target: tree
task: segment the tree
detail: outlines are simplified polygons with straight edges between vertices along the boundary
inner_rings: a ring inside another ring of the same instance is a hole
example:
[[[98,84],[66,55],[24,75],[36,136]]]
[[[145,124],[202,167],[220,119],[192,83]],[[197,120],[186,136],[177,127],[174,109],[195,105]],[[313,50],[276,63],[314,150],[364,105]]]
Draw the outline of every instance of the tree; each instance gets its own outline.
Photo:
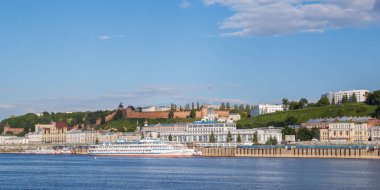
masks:
[[[282,101],[283,106],[284,110],[287,110],[289,107],[289,100],[287,98],[283,98]]]
[[[220,108],[221,110],[225,110],[225,104],[226,103],[222,102]]]
[[[349,102],[348,97],[347,95],[343,95],[341,103],[343,104],[347,104]]]
[[[380,105],[380,90],[376,90],[376,91],[371,92],[373,93],[368,93],[367,96],[366,103],[369,105]]]
[[[123,111],[121,110],[117,110],[117,111],[113,118],[114,121],[118,120],[124,117]]]
[[[201,103],[197,102],[197,110],[201,109],[200,108],[200,104]]]
[[[266,142],[265,144],[268,145],[277,145],[278,143],[277,138],[275,137],[270,136],[270,137]]]
[[[330,105],[329,99],[325,96],[321,97],[317,104],[317,106],[326,106]]]
[[[212,130],[209,138],[209,142],[211,143],[215,143],[216,141],[213,131]]]
[[[306,108],[308,104],[308,100],[305,98],[301,98],[299,102],[299,108],[302,109]]]
[[[283,126],[282,132],[281,130],[283,138],[285,138],[285,135],[295,135],[296,134],[295,130],[289,127],[290,126],[285,126],[284,128]]]
[[[252,141],[255,145],[256,144],[258,143],[257,132],[254,132],[253,134]]]
[[[298,123],[297,117],[296,119],[294,116],[289,116],[289,118],[288,116],[284,122],[285,127],[286,126],[290,125],[294,125]]]
[[[144,139],[144,133],[142,133],[141,138],[142,139]]]
[[[172,110],[171,109],[168,115],[169,120],[170,119],[174,118],[174,111]]]
[[[97,138],[96,137],[95,144],[99,144],[99,139]]]
[[[297,133],[297,138],[302,141],[308,141],[312,140],[313,136],[307,128],[303,127],[299,129]]]
[[[238,143],[241,143],[242,141],[242,139],[240,133],[238,133],[237,140]]]
[[[232,142],[232,136],[229,130],[228,132],[226,142],[228,143]]]
[[[230,105],[231,104],[227,102],[226,105],[226,109],[229,110],[231,109]]]
[[[196,118],[196,112],[193,108],[190,113],[190,118]]]
[[[291,101],[289,105],[289,110],[294,110],[299,109],[299,103],[294,101]]]
[[[195,109],[195,105],[193,101],[192,103],[191,108],[193,111]]]
[[[173,140],[173,138],[171,134],[169,134],[168,140],[171,141]]]
[[[353,103],[357,103],[357,97],[355,93],[353,93],[351,99],[352,104]]]

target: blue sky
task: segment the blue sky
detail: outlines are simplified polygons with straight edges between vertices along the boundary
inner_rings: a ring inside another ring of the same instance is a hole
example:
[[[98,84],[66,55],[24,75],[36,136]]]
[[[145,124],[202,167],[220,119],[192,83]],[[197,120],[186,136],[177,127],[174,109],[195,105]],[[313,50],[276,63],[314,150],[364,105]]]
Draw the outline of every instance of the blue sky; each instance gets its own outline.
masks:
[[[172,103],[184,104],[193,101],[218,103],[222,101],[236,103],[279,103],[284,96],[295,101],[304,97],[313,101],[317,100],[322,93],[339,90],[361,89],[378,90],[380,82],[380,32],[379,25],[380,3],[376,0],[332,0],[328,1],[290,0],[154,0],[93,0],[61,1],[39,0],[2,0],[0,4],[0,62],[1,66],[0,85],[0,118],[32,112],[53,111],[77,111],[107,109],[114,109],[120,101],[127,105],[166,105]]]

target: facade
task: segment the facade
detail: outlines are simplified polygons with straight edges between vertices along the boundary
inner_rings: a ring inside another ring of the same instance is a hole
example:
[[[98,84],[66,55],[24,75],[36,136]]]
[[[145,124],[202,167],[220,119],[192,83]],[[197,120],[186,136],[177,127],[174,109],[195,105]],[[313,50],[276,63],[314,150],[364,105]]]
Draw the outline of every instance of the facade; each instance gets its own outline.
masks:
[[[30,144],[41,144],[42,142],[42,133],[36,132],[32,133],[29,133],[27,136],[29,145]]]
[[[380,122],[378,119],[370,117],[338,117],[334,118],[327,118],[315,119],[311,119],[306,122],[301,124],[302,127],[305,127],[309,129],[314,128],[319,128],[319,129],[323,128],[327,128],[329,127],[329,123],[335,123],[339,122],[344,123],[367,123],[367,125],[369,128],[380,124]]]
[[[272,113],[279,111],[284,111],[284,109],[283,105],[278,105],[264,104],[260,104],[258,105],[254,105],[253,108],[250,113],[251,117],[253,117],[265,114]]]
[[[16,144],[28,144],[28,138],[24,137],[14,137],[12,138],[8,138],[4,139],[4,143],[2,144],[11,144],[9,145],[13,144],[11,145]]]
[[[66,123],[64,122],[52,122],[49,124],[36,124],[35,126],[35,130],[36,132],[40,132],[42,135],[42,142],[45,143],[51,143],[55,144],[66,143],[66,135],[68,127]]]
[[[357,99],[357,102],[365,102],[366,100],[366,94],[370,92],[367,90],[352,90],[350,91],[346,91],[330,92],[322,95],[322,97],[327,97],[329,100],[331,104],[341,104],[342,102],[342,98],[345,96],[347,96],[349,101],[350,101],[351,103],[353,94],[355,94]]]
[[[102,131],[101,133],[100,131],[97,137],[99,143],[110,142],[116,142],[118,139],[120,135],[119,133],[113,132],[108,132]]]
[[[338,141],[357,142],[361,142],[368,141],[369,137],[369,133],[367,124],[365,123],[344,123],[338,122],[340,123],[329,123],[329,124],[328,128],[320,129],[320,140],[323,141]]]
[[[268,127],[266,128],[259,128],[257,131],[257,135],[258,143],[260,144],[264,144],[271,138],[276,138],[279,145],[281,143],[282,139],[282,131],[281,133],[282,128]]]
[[[3,134],[7,134],[9,133],[15,135],[19,134],[24,132],[24,128],[12,128],[9,124],[8,122],[4,127],[4,129]]]
[[[91,144],[95,143],[97,138],[98,138],[98,134],[96,131],[92,130],[84,130],[86,131],[78,130],[72,130],[66,133],[66,143],[71,144]]]
[[[227,142],[228,133],[230,133],[232,138],[232,142],[237,142],[240,135],[242,143],[252,143],[253,134],[257,133],[259,143],[263,144],[272,136],[277,138],[279,143],[281,142],[282,138],[281,128],[277,128],[269,127],[271,128],[251,129],[237,129],[236,124],[232,123],[203,122],[193,122],[195,123],[179,124],[165,124],[147,125],[141,128],[145,138],[146,137],[158,137],[163,140],[169,140],[169,136],[171,136],[173,141],[184,143],[206,143],[210,142],[211,133],[213,133],[217,143],[222,143]]]
[[[370,135],[370,140],[373,141],[380,141],[380,126],[376,126],[372,127],[369,129],[370,133],[369,131]]]
[[[15,138],[18,136],[4,135],[0,135],[0,144],[5,144],[6,139]]]
[[[137,133],[133,132],[128,132],[130,133],[124,133],[118,137],[120,138],[118,139],[124,139],[126,141],[134,141],[141,140],[142,138],[142,137],[141,133],[135,132]]]

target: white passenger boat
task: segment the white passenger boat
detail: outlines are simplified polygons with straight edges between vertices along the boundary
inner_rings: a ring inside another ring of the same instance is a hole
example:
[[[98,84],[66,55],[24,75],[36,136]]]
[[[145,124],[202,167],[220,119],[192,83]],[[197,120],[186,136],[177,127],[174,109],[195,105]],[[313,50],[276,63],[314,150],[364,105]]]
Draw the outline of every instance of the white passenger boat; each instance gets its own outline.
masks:
[[[99,145],[90,145],[88,152],[89,155],[108,156],[136,156],[159,157],[189,157],[194,155],[194,150],[188,148],[184,145],[176,142],[170,142],[162,141],[159,139],[148,139],[136,141],[127,141],[120,139],[115,143],[106,143]]]

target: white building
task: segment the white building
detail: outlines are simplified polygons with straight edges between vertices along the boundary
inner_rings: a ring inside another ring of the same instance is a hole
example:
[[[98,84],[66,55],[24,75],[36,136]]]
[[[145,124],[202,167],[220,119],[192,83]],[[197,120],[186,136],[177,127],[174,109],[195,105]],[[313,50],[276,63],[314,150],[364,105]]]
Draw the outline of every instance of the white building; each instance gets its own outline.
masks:
[[[24,137],[12,137],[14,138],[10,138],[4,139],[4,144],[28,144],[28,138]]]
[[[272,113],[279,111],[284,111],[284,109],[283,105],[279,105],[265,104],[260,104],[258,105],[254,105],[253,108],[250,113],[251,117],[253,117],[265,114]]]
[[[380,141],[380,126],[376,126],[372,127],[369,129],[370,133],[369,131],[370,135],[370,140],[373,141]]]
[[[330,92],[322,95],[322,97],[327,97],[329,100],[331,104],[339,104],[342,102],[342,98],[345,96],[347,96],[349,101],[352,101],[352,97],[354,93],[355,94],[357,99],[357,102],[365,102],[366,100],[366,94],[370,92],[367,90],[352,90],[350,91],[346,91]]]
[[[82,130],[72,130],[66,133],[66,143],[71,144],[91,144],[95,143],[97,138],[98,138],[98,134],[96,131],[92,130],[80,131]]]
[[[144,137],[153,137],[157,136],[164,140],[169,140],[169,136],[171,136],[173,141],[176,141],[182,143],[206,143],[210,142],[211,133],[213,133],[217,143],[222,143],[227,142],[228,133],[231,133],[232,142],[237,142],[239,135],[242,143],[252,143],[253,134],[257,134],[259,143],[264,144],[269,139],[271,135],[273,139],[275,136],[278,140],[278,144],[282,141],[282,137],[281,128],[274,128],[244,129],[237,129],[236,124],[232,123],[201,122],[193,122],[195,123],[179,124],[160,124],[144,126],[142,130]]]
[[[4,143],[6,139],[12,138],[16,138],[18,136],[4,135],[0,135],[0,144],[6,144]]]
[[[31,133],[27,134],[28,142],[30,144],[41,144],[42,142],[42,133],[36,132],[35,133]]]
[[[282,139],[282,134],[281,132],[282,128],[268,127],[266,128],[259,128],[257,131],[257,135],[258,143],[260,144],[264,144],[271,138],[276,138],[279,145],[281,143]]]

